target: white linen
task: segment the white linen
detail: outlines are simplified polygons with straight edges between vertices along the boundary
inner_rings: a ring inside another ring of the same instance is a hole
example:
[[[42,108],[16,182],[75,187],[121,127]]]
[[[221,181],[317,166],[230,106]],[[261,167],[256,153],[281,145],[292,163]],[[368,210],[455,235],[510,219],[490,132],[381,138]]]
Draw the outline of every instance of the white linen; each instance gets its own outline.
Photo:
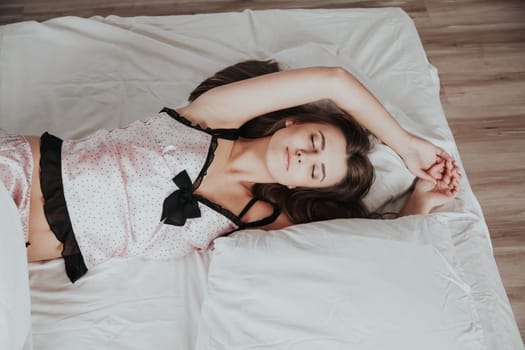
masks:
[[[1,233],[0,255],[1,259],[0,270],[0,348],[7,349],[31,349],[31,323],[29,285],[27,276],[28,270],[27,261],[25,257],[24,236],[21,223],[18,211],[5,186],[0,182],[0,213]]]
[[[334,349],[475,350],[486,349],[484,337],[470,288],[460,276],[446,218],[422,215],[391,220],[335,220],[295,226],[279,231],[246,231],[216,240],[208,277],[208,292],[203,304],[197,344],[197,350],[272,348],[270,349]]]
[[[247,59],[275,58],[288,67],[323,64],[344,66],[353,72],[372,90],[407,129],[428,138],[448,151],[461,163],[439,101],[439,81],[436,69],[429,64],[412,21],[399,9],[352,10],[280,10],[181,16],[121,18],[115,16],[86,19],[71,17],[58,18],[43,23],[25,22],[0,27],[0,127],[14,133],[39,134],[46,130],[62,137],[80,137],[98,129],[122,126],[156,113],[164,106],[174,107],[183,104],[192,88],[203,79],[225,66]],[[68,283],[60,260],[30,265],[30,274],[34,349],[109,348],[193,349],[195,344],[200,310],[206,288],[208,256],[193,254],[182,260],[168,261],[115,260],[99,266],[74,285]],[[461,220],[467,222],[451,230],[459,266],[465,271],[464,281],[470,286],[488,349],[521,349],[523,345],[494,261],[489,235],[479,206],[465,178],[460,199],[444,209],[461,213]],[[384,165],[385,171],[377,177],[389,193],[375,192],[370,202],[374,207],[404,191],[413,179],[404,171],[391,172],[392,167],[382,162],[386,156],[379,156],[378,168]]]
[[[137,259],[113,259],[92,269],[88,274],[72,285],[65,274],[63,260],[56,260],[40,264],[31,264],[30,273],[34,349],[92,349],[96,348],[121,350],[136,349],[193,349],[204,289],[206,284],[208,260],[207,256],[194,253],[179,261],[149,261]]]

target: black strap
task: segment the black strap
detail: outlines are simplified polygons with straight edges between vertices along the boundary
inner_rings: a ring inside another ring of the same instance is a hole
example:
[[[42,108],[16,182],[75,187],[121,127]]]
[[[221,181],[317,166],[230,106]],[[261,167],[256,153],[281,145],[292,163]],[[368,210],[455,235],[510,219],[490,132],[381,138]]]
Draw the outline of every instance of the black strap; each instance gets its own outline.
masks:
[[[245,215],[247,211],[251,209],[251,208],[258,200],[258,198],[254,197],[247,203],[247,204],[243,209],[239,215],[238,218],[240,219]]]
[[[256,227],[265,226],[270,224],[274,222],[280,214],[280,210],[278,206],[272,203],[268,202],[268,203],[272,205],[273,209],[273,213],[267,217],[253,222],[246,223],[242,222],[239,220],[240,226],[240,228],[245,228]],[[258,200],[254,198],[252,198],[248,204],[246,205],[251,207]],[[241,216],[245,214],[245,209],[247,212],[246,206],[245,208],[239,217],[240,220]]]
[[[236,140],[238,137],[238,129],[231,128],[231,129],[224,128],[216,129],[207,128],[205,129],[197,125],[192,124],[192,122],[179,114],[178,112],[169,108],[165,107],[160,111],[166,113],[176,120],[190,127],[200,130],[209,134],[215,137],[230,140]]]
[[[230,140],[234,140],[238,139],[238,129],[209,129],[209,128],[205,130],[205,131],[218,138],[220,138]]]

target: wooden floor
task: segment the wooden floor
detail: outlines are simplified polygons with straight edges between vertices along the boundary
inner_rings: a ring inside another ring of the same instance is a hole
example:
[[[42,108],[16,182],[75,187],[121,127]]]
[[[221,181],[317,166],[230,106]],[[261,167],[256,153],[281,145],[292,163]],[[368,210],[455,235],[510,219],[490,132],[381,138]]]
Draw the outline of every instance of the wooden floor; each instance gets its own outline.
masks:
[[[31,1],[1,0],[0,5],[0,24],[29,20],[42,20],[65,15],[88,16],[113,14],[123,16],[183,14],[210,12],[236,11],[245,9],[302,8],[402,7],[412,18],[416,24],[430,62],[438,68],[442,86],[441,95],[443,107],[456,139],[470,182],[482,206],[490,230],[497,263],[522,335],[525,336],[525,89],[525,0],[461,0],[323,1],[305,0],[301,1],[279,0],[256,1],[214,0],[179,1],[169,0],[95,0],[91,1],[69,0],[39,0]]]

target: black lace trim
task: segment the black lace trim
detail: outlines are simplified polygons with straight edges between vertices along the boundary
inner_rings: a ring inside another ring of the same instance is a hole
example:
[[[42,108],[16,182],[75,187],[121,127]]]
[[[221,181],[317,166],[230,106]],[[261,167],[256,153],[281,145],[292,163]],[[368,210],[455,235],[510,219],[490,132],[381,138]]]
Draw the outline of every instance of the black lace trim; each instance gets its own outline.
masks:
[[[199,174],[193,184],[193,191],[196,191],[202,182],[207,173],[209,167],[213,161],[215,156],[215,150],[216,150],[218,146],[218,142],[216,137],[212,136],[209,147],[207,156],[203,166]]]
[[[63,188],[61,169],[61,155],[62,141],[61,139],[46,132],[42,135],[40,147],[41,154],[40,165],[40,174],[41,188],[44,199],[44,211],[46,219],[52,231],[56,237],[63,245],[63,249],[61,254],[65,261],[66,271],[69,278],[73,283],[85,274],[88,270],[84,261],[74,234],[66,204]]]
[[[216,148],[218,147],[218,137],[233,140],[237,139],[237,129],[213,129],[207,128],[205,129],[197,125],[192,124],[192,122],[182,116],[174,110],[164,107],[161,112],[166,113],[176,120],[188,126],[206,133],[212,136],[207,156],[202,169],[193,184],[193,191],[197,190],[207,173],[207,171],[214,158]],[[252,227],[263,226],[270,224],[280,215],[280,210],[278,206],[273,203],[268,202],[273,208],[273,213],[267,217],[253,222],[247,223],[242,222],[239,216],[236,215],[229,210],[199,195],[193,194],[196,199],[210,208],[215,211],[226,217],[237,225],[239,229]],[[236,138],[228,138],[233,135]],[[228,233],[226,235],[230,234],[236,230]]]
[[[241,230],[246,228],[264,226],[269,224],[276,220],[280,213],[279,207],[270,202],[273,208],[273,213],[269,216],[265,218],[252,222],[246,223],[241,221],[240,217],[236,215],[229,210],[199,195],[193,194],[193,195],[198,201],[202,203],[226,217],[236,224]],[[225,234],[225,235],[229,235],[236,230]]]
[[[197,124],[194,124],[174,110],[166,107],[165,107],[160,111],[168,114],[173,118],[186,125],[193,128],[204,132],[210,135],[215,137],[220,138],[231,140],[235,140],[239,137],[238,133],[238,129],[232,128],[222,128],[218,129],[204,128]]]
[[[160,111],[168,114],[174,119],[189,127],[196,129],[212,136],[206,159],[202,168],[199,174],[193,184],[193,191],[196,191],[202,182],[203,179],[206,175],[208,169],[214,158],[215,152],[218,146],[217,137],[213,130],[209,128],[205,129],[197,125],[192,124],[192,122],[182,116],[176,111],[172,109],[165,107]]]

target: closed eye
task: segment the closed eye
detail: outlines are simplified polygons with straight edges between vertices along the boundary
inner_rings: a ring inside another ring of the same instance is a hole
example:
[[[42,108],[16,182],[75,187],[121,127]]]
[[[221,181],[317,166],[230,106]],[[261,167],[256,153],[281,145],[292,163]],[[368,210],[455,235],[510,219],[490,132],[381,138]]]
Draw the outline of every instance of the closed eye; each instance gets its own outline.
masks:
[[[315,142],[315,134],[311,134],[311,138],[312,148],[315,152],[316,151]],[[311,177],[313,179],[315,179],[315,166],[316,165],[312,166],[312,170]]]

